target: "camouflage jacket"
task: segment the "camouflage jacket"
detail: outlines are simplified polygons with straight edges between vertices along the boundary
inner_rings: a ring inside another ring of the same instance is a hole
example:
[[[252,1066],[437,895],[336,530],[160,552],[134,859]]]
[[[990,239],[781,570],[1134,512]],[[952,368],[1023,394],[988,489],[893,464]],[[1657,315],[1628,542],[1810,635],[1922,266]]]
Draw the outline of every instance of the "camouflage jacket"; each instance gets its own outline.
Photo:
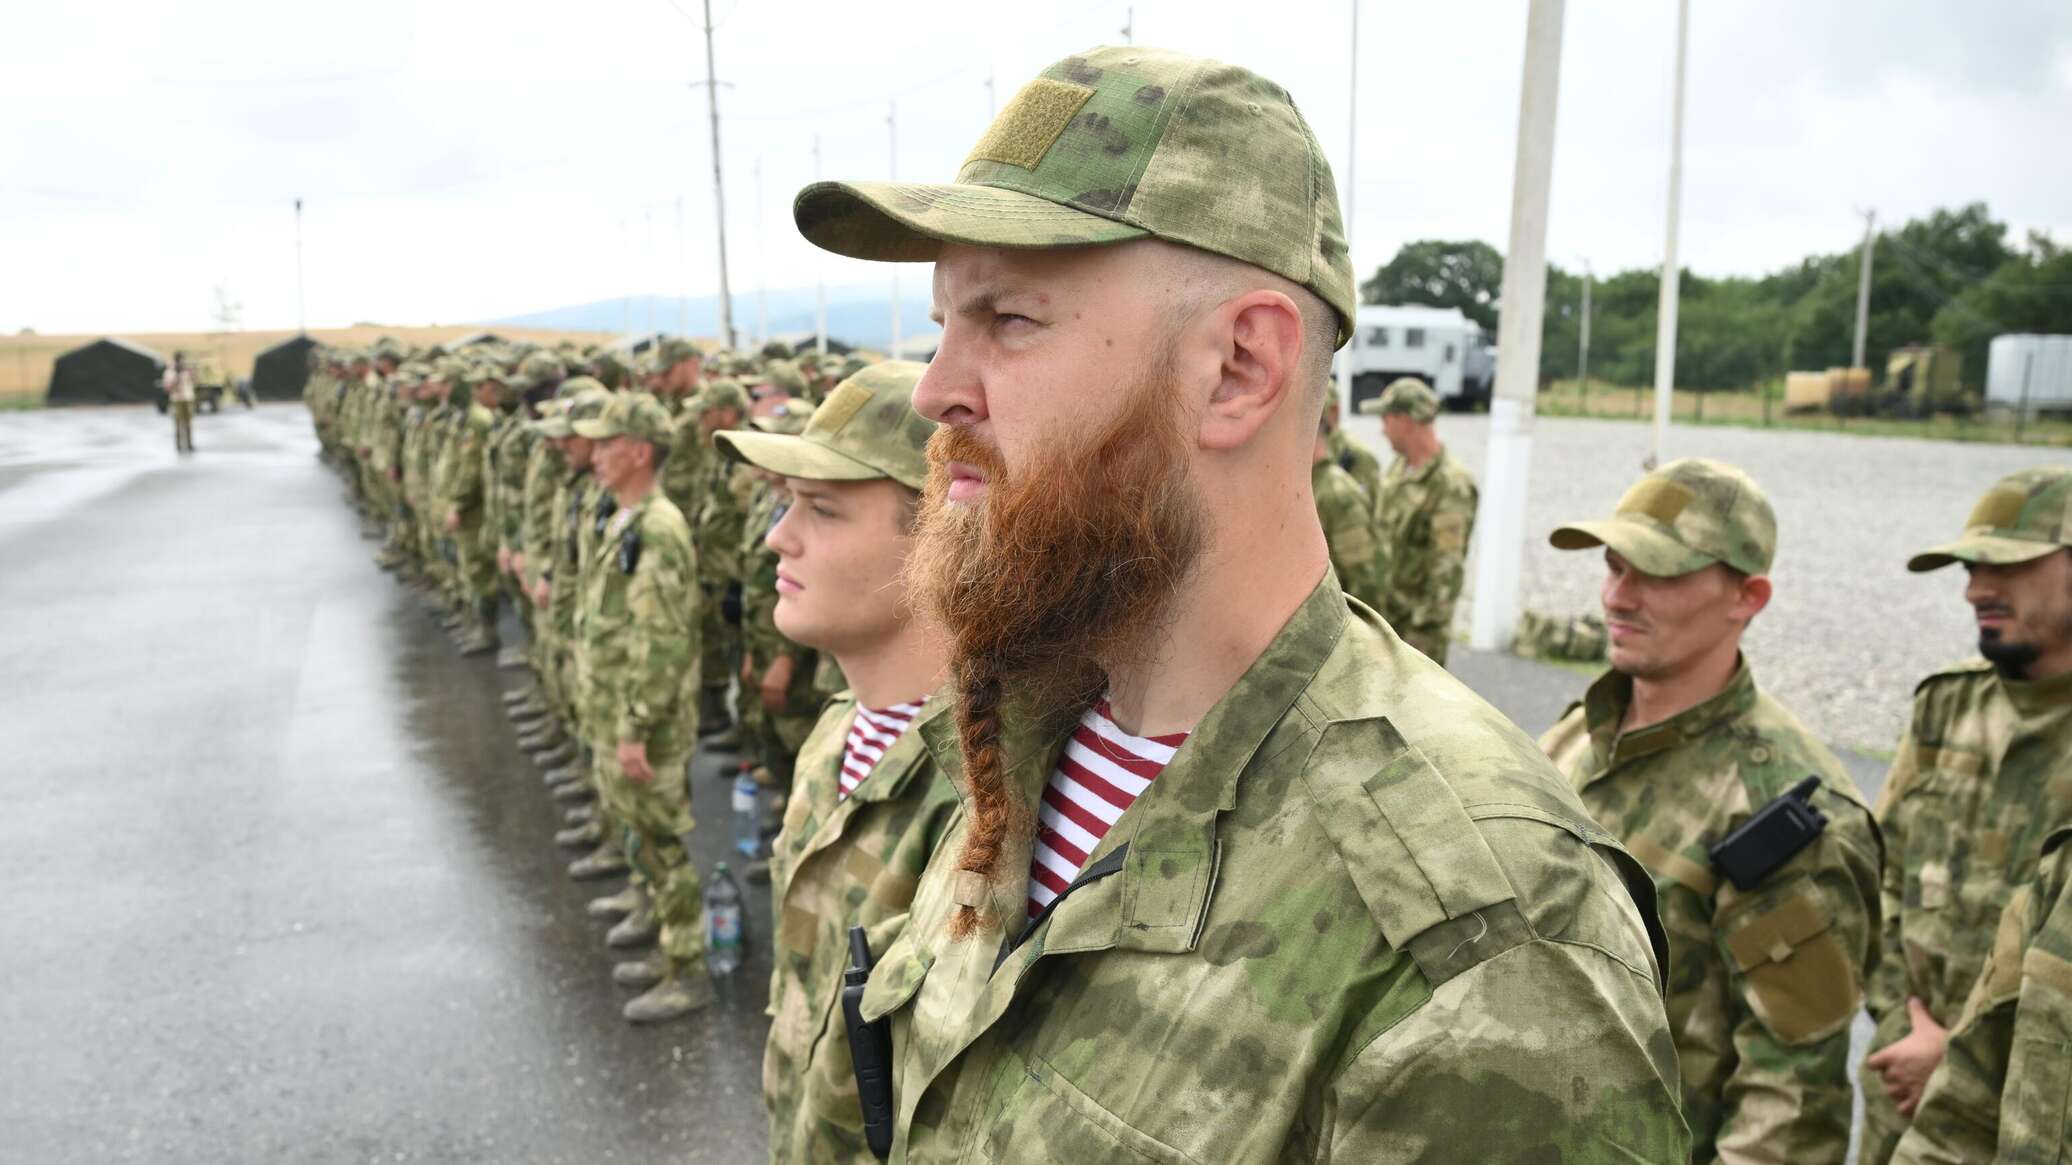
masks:
[[[572,639],[575,635],[576,619],[592,564],[596,561],[595,548],[616,509],[616,500],[587,472],[564,467],[549,507],[556,517],[551,558],[543,560],[537,569],[550,580],[550,623],[556,630]],[[580,643],[577,648],[580,667]]]
[[[2072,828],[2059,828],[2045,842],[2035,878],[2016,890],[2001,918],[1985,966],[1949,1036],[1943,1060],[1932,1077],[1893,1160],[1911,1165],[1963,1165],[1990,1160],[2018,1165],[2059,1162],[2072,1131],[2065,1100],[2072,1085],[2072,845]]]
[[[484,518],[484,472],[488,447],[495,429],[496,417],[493,411],[478,404],[472,404],[460,415],[457,435],[446,445],[442,462],[435,475],[439,488],[437,510],[443,523],[445,513],[457,511],[461,516],[464,531],[480,532]]]
[[[1443,665],[1451,636],[1454,608],[1463,586],[1465,560],[1478,504],[1478,489],[1467,471],[1444,449],[1421,469],[1412,470],[1400,456],[1389,465],[1375,506],[1377,535],[1385,565],[1381,588],[1384,602],[1379,611],[1403,639]]]
[[[709,447],[706,451],[702,501],[696,529],[702,580],[709,585],[719,585],[742,578],[747,503],[753,480],[752,471],[725,458]]]
[[[1383,475],[1381,464],[1372,450],[1340,427],[1332,431],[1326,439],[1333,459],[1360,485],[1371,505],[1379,500]]]
[[[2072,814],[2072,678],[2072,674],[2038,682],[2007,681],[1983,660],[1973,660],[1934,674],[1917,686],[1911,722],[1898,746],[1877,810],[1889,857],[1883,876],[1884,922],[1882,954],[1866,999],[1877,1029],[1870,1046],[1882,1049],[1911,1030],[1906,1000],[1913,995],[1945,1026],[1954,1022],[1981,973],[1998,920],[2015,888],[2032,879],[2044,836]],[[1905,1125],[1868,1067],[1863,1074],[1866,1127],[1860,1159],[1868,1165],[1882,1165]]]
[[[709,462],[718,458],[700,430],[700,419],[695,412],[685,409],[673,423],[670,451],[661,468],[658,481],[663,493],[695,524],[703,509]]]
[[[489,510],[495,528],[497,544],[504,549],[516,551],[523,549],[524,503],[524,484],[532,447],[536,439],[529,429],[523,410],[503,414],[499,422],[499,429],[490,446],[490,459],[485,471],[488,478],[487,487],[494,502]]]
[[[838,778],[857,702],[846,693],[823,712],[799,757],[782,833],[774,844],[771,862],[774,948],[768,1013],[773,1020],[764,1062],[764,1095],[771,1121],[770,1160],[787,1164],[874,1161],[863,1142],[861,1110],[839,998],[848,958],[847,929],[861,924],[871,933],[873,952],[883,952],[904,921],[919,880],[961,807],[958,798],[911,726],[847,798],[839,796]],[[921,718],[948,714],[947,701],[936,701]]]
[[[568,539],[572,526],[566,513],[566,486],[580,471],[573,470],[558,449],[548,440],[536,438],[527,454],[520,501],[521,527],[517,549],[526,556],[525,581],[529,587],[550,571],[550,564],[564,561],[573,568],[579,560],[573,557],[573,545]]]
[[[645,743],[650,759],[686,756],[694,739],[694,707],[686,695],[695,690],[697,643],[696,553],[680,511],[656,490],[644,499],[611,515],[592,550],[576,620],[585,662],[586,728],[608,733],[610,741]]]
[[[1312,467],[1312,491],[1334,569],[1344,592],[1379,611],[1381,602],[1379,549],[1374,530],[1370,500],[1355,480],[1332,459],[1317,460]]]
[[[1010,832],[991,885],[939,860],[923,876],[907,927],[882,957],[864,995],[865,1017],[892,1016],[897,1162],[1161,1162],[1399,1162],[1437,1160],[1687,1161],[1689,1151],[1658,977],[1660,942],[1647,875],[1594,823],[1530,738],[1345,598],[1330,573],[1101,841],[1075,884],[1033,925],[1025,911],[1032,833]],[[1067,707],[1040,723],[1011,719],[1002,742],[1009,796],[1027,822],[1078,716]],[[953,717],[938,716],[917,728],[944,773],[962,772]],[[953,941],[947,923],[961,898],[984,919],[970,938]],[[960,853],[968,818],[959,818],[942,849]]]
[[[1692,1133],[1693,1162],[1843,1163],[1849,1148],[1852,1106],[1848,1061],[1850,1028],[1877,953],[1881,848],[1868,806],[1839,762],[1787,709],[1759,691],[1745,662],[1723,692],[1658,724],[1619,733],[1631,692],[1630,678],[1608,671],[1542,740],[1542,745],[1575,786],[1586,807],[1653,873],[1664,927],[1669,936],[1668,1013],[1682,1074],[1684,1115]],[[1707,850],[1809,774],[1822,780],[1813,802],[1829,821],[1817,839],[1751,890],[1740,889],[1713,868]]]

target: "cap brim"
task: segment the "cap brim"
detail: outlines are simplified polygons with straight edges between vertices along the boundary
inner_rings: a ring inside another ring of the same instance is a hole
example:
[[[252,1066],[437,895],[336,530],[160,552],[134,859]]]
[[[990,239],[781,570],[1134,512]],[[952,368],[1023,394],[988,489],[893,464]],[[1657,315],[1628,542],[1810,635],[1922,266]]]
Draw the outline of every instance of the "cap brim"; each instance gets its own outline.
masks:
[[[1958,562],[1992,565],[2012,565],[2035,560],[2063,548],[2061,544],[1985,534],[1965,536],[1956,541],[1915,555],[1908,560],[1907,567],[1910,572],[1927,572]]]
[[[1602,545],[1615,552],[1643,574],[1664,578],[1679,577],[1715,563],[1718,559],[1687,547],[1667,535],[1639,523],[1615,518],[1572,523],[1556,528],[1549,536],[1549,543],[1557,549],[1580,550]]]
[[[601,440],[621,435],[622,429],[599,418],[587,418],[571,422],[571,428],[574,435],[593,440]]]
[[[565,419],[557,418],[552,418],[531,422],[531,426],[536,433],[543,437],[551,439],[561,439],[572,435],[572,431]]]
[[[1150,236],[1147,230],[1021,192],[985,186],[852,182],[819,182],[804,188],[794,201],[794,218],[799,231],[813,244],[831,252],[864,260],[933,262],[943,242],[1013,250],[1104,245]]]
[[[862,481],[890,477],[885,472],[847,455],[794,435],[758,432],[749,430],[724,430],[715,434],[715,444],[726,457],[785,477],[826,481]]]

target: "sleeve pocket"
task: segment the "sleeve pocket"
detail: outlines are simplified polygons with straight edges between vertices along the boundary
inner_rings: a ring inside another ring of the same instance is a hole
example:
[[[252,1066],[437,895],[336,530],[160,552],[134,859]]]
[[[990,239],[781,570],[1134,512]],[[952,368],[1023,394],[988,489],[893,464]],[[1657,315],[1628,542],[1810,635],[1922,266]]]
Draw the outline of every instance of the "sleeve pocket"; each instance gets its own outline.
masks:
[[[1845,1029],[1862,1004],[1862,986],[1832,926],[1832,916],[1804,892],[1795,894],[1726,935],[1725,944],[1735,970],[1744,978],[1749,1006],[1768,1031],[1787,1046],[1817,1042]]]

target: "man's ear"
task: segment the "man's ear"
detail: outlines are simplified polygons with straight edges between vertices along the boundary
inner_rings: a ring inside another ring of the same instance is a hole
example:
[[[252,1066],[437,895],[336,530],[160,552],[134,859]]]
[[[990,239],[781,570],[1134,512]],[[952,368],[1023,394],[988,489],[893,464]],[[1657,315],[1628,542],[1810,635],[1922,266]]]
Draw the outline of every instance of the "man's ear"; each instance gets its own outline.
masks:
[[[1206,449],[1231,449],[1244,445],[1275,415],[1290,395],[1301,395],[1293,380],[1302,362],[1304,327],[1300,309],[1288,295],[1263,287],[1233,298],[1206,316],[1221,350],[1217,382],[1202,414],[1200,442]]]
[[[1741,578],[1733,612],[1735,617],[1744,623],[1749,622],[1766,607],[1772,596],[1772,584],[1767,576],[1753,575]]]

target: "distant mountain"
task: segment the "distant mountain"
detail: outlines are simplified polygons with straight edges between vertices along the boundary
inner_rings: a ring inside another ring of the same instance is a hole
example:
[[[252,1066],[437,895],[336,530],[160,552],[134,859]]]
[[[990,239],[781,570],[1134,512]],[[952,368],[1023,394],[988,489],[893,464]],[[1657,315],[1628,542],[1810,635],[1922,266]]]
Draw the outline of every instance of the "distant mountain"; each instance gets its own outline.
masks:
[[[565,306],[480,322],[487,326],[546,328],[589,331],[646,331],[652,321],[653,329],[673,334],[686,324],[692,336],[717,336],[719,296],[685,297],[638,295]],[[853,345],[883,349],[890,341],[890,308],[883,289],[864,287],[828,288],[827,314],[829,335]],[[808,288],[771,290],[765,295],[769,334],[811,332],[815,325],[815,291]],[[902,338],[908,340],[940,331],[928,317],[930,305],[926,299],[903,296],[901,308]],[[733,296],[735,327],[740,344],[753,343],[756,327],[754,294]]]

